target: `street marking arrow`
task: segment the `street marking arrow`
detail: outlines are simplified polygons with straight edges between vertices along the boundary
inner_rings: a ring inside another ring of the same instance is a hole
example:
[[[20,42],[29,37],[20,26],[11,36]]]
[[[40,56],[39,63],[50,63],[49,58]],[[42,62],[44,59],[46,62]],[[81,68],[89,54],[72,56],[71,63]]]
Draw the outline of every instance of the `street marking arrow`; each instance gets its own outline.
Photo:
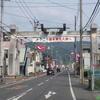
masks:
[[[48,94],[45,95],[45,99],[48,99],[52,96],[56,94],[56,92],[49,91]]]

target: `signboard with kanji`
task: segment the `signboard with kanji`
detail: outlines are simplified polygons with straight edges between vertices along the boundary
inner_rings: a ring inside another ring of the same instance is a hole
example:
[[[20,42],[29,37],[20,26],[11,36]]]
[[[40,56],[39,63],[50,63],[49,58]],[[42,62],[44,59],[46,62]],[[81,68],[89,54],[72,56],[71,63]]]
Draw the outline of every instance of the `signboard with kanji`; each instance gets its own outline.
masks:
[[[74,42],[76,40],[72,37],[50,37],[46,38],[33,38],[33,42]]]

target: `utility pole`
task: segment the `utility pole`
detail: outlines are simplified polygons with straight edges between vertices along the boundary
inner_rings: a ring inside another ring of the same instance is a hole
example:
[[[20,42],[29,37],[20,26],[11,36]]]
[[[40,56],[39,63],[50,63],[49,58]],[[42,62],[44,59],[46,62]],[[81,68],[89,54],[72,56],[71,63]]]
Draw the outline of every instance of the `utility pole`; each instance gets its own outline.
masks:
[[[1,0],[1,4],[0,7],[1,5],[0,14],[1,14],[0,17],[0,61],[1,73],[1,79],[2,77],[1,81],[3,81],[3,76],[4,78],[3,71],[4,71],[3,68],[3,49],[2,45],[3,39],[3,27],[2,23],[3,17],[3,5],[4,1],[2,0]]]
[[[75,69],[76,65],[76,36],[75,36],[74,49],[74,63],[75,61],[74,70],[74,75],[75,73],[76,67]],[[75,17],[75,32],[76,30],[76,15]]]
[[[76,37],[75,35],[75,38],[74,47],[75,59],[75,63],[76,61],[76,39],[77,41]],[[76,15],[75,17],[75,32],[76,30]]]
[[[75,69],[76,65],[76,38],[75,36],[74,48],[74,75],[75,73],[76,67]]]
[[[34,62],[33,60],[34,64],[34,72],[36,75],[36,45],[33,46],[35,46],[34,51]],[[36,20],[34,20],[34,32],[36,32],[37,24]]]
[[[76,30],[76,15],[75,17],[75,32]]]
[[[35,20],[34,21],[34,32],[38,31],[37,30],[37,27],[39,23],[39,21]]]
[[[80,83],[83,84],[84,82],[84,73],[83,60],[83,54],[82,41],[82,36],[83,30],[82,23],[83,25],[82,20],[82,0],[80,0]]]
[[[34,19],[34,32],[36,32],[36,21]]]

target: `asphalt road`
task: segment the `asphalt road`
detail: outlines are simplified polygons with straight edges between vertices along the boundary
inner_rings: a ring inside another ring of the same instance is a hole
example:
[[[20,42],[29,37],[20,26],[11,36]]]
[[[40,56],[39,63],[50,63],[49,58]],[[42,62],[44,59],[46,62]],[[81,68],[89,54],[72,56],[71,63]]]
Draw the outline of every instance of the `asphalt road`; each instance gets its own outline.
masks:
[[[71,81],[70,74],[66,71],[63,72],[55,74],[57,75],[51,76],[42,76],[38,78],[32,79],[25,81],[23,81],[19,83],[8,86],[2,87],[0,89],[0,100],[79,100],[77,99],[76,98],[75,93],[74,93]],[[82,100],[86,100],[84,99],[79,99]],[[88,98],[87,100],[89,100]]]

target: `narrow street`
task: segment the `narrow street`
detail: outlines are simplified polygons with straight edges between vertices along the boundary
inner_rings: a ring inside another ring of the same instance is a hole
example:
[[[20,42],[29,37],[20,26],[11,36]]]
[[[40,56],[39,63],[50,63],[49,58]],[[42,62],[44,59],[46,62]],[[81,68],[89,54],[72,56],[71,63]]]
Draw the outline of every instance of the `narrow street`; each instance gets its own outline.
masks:
[[[100,99],[100,20],[100,0],[42,0],[0,0],[0,100],[95,100]]]
[[[38,78],[33,79],[26,81],[22,81],[24,82],[17,83],[14,85],[2,87],[0,87],[0,100],[96,100],[92,97],[90,96],[92,95],[87,93],[89,92],[83,92],[85,91],[81,92],[83,91],[77,86],[78,85],[77,82],[77,80],[72,76],[70,80],[70,76],[68,72],[66,71],[63,72],[57,73],[56,75],[52,76],[42,76]],[[73,83],[70,82],[72,81]],[[76,84],[77,84],[77,85],[74,85]],[[83,93],[85,94],[82,94]]]

